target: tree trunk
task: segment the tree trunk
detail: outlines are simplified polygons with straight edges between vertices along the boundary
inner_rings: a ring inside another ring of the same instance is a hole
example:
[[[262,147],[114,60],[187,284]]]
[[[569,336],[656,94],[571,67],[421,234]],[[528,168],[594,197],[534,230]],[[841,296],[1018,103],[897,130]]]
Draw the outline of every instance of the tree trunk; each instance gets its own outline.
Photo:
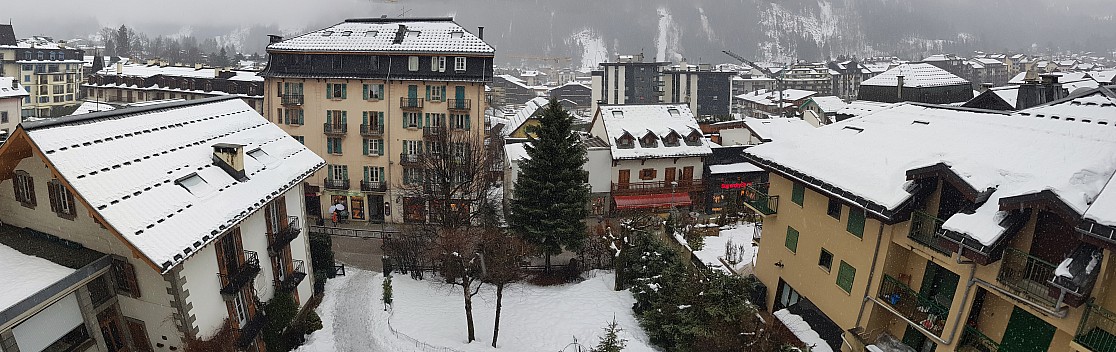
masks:
[[[546,253],[545,256],[545,267],[544,271],[546,274],[550,274],[551,270],[551,257],[550,253]]]
[[[495,315],[494,328],[492,342],[492,347],[497,349],[497,341],[499,333],[500,325],[500,320],[502,305],[502,293],[505,284],[499,282],[496,286],[496,298],[497,296]]]
[[[464,304],[467,321],[468,338],[468,342],[470,343],[476,340],[475,335],[474,328],[474,324],[472,312],[472,297],[469,291],[471,280],[464,280],[463,282]]]

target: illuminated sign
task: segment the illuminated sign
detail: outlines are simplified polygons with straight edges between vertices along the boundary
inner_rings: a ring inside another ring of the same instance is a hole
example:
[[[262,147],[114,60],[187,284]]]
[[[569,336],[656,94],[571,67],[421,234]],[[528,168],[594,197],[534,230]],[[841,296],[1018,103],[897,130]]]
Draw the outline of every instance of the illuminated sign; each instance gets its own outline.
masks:
[[[738,183],[722,183],[720,187],[723,189],[740,189],[745,188],[750,185],[750,182],[742,182]]]

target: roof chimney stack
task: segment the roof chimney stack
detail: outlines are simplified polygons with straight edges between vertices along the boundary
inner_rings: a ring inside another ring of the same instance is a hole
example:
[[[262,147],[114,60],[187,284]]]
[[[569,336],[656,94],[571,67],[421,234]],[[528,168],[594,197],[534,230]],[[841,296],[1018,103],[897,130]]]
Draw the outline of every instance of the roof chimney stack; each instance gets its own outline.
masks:
[[[478,29],[478,39],[483,40],[484,38],[484,26],[479,26]]]
[[[19,83],[17,79],[13,78],[11,81],[11,88],[14,90],[18,89]]]
[[[239,181],[246,181],[247,179],[244,167],[244,154],[243,145],[226,143],[213,144],[213,162],[235,179]]]
[[[122,75],[123,69],[123,63],[122,61],[118,61],[116,64],[116,74],[118,75]]]
[[[905,82],[905,77],[902,75],[898,75],[897,78],[897,102],[902,102],[903,100],[903,89]]]
[[[281,42],[283,40],[283,36],[277,35],[268,35],[269,39],[269,44]]]

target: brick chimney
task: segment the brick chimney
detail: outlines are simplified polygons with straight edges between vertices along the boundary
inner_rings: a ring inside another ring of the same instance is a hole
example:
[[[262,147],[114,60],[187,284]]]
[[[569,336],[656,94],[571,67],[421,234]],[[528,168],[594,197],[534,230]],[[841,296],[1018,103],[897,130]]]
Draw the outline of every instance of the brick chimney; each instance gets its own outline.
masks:
[[[247,180],[244,167],[244,145],[225,143],[213,144],[213,160],[215,164],[225,171],[231,176],[239,181],[243,181]]]

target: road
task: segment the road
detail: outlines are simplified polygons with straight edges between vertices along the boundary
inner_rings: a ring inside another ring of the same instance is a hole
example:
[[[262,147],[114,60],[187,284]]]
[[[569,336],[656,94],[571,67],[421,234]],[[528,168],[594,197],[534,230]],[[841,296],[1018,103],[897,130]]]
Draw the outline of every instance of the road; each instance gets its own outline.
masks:
[[[351,266],[370,271],[382,272],[382,240],[378,239],[366,239],[338,236],[332,236],[332,243],[335,261]]]

